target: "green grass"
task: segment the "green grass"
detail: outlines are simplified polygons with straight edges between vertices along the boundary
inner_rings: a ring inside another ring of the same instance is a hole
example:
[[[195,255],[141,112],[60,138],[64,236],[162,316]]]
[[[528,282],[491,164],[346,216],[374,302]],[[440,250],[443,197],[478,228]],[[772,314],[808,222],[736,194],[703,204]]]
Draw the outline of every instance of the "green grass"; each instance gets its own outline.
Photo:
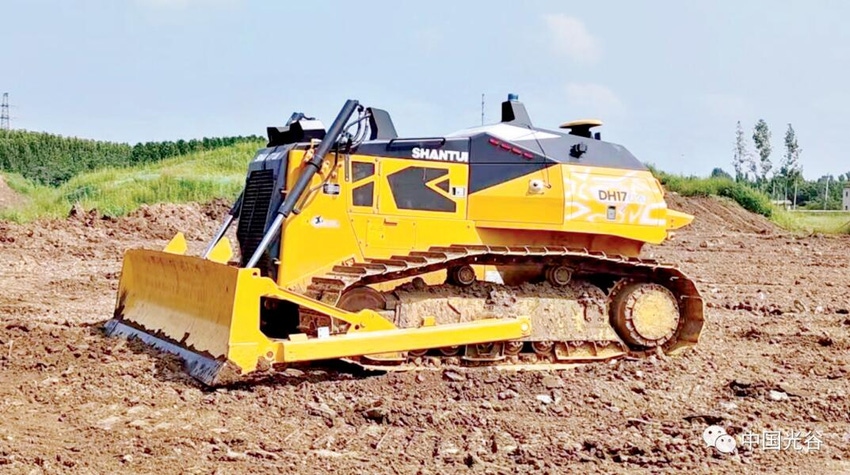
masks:
[[[832,212],[822,213],[804,210],[790,211],[772,204],[768,196],[749,185],[737,182],[725,177],[688,177],[668,174],[649,166],[653,173],[667,190],[678,193],[684,196],[718,196],[730,198],[749,211],[768,217],[779,226],[790,231],[831,234],[842,233],[850,234],[850,212]]]
[[[767,195],[745,184],[736,182],[731,179],[723,177],[713,177],[707,178],[673,175],[662,172],[650,167],[653,173],[667,190],[686,196],[718,196],[730,198],[747,210],[770,218],[774,214],[775,208]]]
[[[257,149],[263,146],[261,142],[240,144],[208,151],[194,153],[146,165],[122,168],[107,168],[77,175],[57,188],[35,184],[18,175],[4,175],[9,186],[28,200],[23,207],[0,211],[0,219],[18,222],[25,222],[40,218],[66,216],[73,205],[78,203],[86,210],[95,209],[107,216],[122,216],[136,209],[141,205],[163,202],[175,203],[204,202],[221,197],[235,199],[243,185],[248,163]]]
[[[777,210],[773,217],[774,222],[786,229],[811,233],[823,233],[827,234],[838,233],[850,233],[850,212],[837,211],[835,212],[825,212]]]

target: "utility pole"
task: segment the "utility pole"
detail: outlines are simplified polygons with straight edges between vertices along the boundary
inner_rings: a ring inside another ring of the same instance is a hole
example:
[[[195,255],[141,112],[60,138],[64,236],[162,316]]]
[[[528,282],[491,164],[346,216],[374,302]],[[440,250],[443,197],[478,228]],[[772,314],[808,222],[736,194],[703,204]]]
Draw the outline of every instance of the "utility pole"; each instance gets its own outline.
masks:
[[[482,127],[484,125],[485,115],[484,109],[485,105],[484,101],[485,97],[484,93],[482,93],[481,98],[481,123]]]
[[[795,174],[794,188],[793,205],[793,209],[796,210],[797,190],[797,178]]]
[[[0,130],[6,131],[10,130],[9,100],[9,92],[4,92],[2,96],[2,102],[0,102]]]
[[[827,175],[826,180],[825,189],[824,202],[824,206],[823,208],[824,212],[827,208],[828,196],[829,185],[830,175]]]

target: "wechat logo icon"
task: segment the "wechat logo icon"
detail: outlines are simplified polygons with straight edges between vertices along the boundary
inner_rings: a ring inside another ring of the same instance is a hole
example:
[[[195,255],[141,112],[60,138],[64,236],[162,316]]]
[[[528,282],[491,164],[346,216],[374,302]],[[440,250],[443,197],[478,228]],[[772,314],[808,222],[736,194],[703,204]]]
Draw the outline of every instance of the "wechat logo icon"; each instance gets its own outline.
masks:
[[[719,426],[713,425],[706,428],[703,433],[703,440],[708,446],[713,447],[720,452],[726,454],[734,452],[736,448],[736,442],[734,438],[726,433],[725,429]]]

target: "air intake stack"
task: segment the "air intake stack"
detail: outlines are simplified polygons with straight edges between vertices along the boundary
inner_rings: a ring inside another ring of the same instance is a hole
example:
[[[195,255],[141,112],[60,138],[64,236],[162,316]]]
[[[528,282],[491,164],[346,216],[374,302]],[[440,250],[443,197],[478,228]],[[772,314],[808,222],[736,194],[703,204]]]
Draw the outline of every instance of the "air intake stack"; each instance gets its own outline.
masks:
[[[524,105],[518,100],[518,94],[509,93],[507,101],[502,102],[501,115],[501,122],[516,125],[531,127],[532,124]]]

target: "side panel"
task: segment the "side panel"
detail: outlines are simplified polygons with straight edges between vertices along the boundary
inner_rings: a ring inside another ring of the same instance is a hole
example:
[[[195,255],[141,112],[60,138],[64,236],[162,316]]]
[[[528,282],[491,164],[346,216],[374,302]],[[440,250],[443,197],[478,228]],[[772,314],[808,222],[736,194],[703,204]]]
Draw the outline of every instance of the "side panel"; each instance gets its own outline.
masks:
[[[421,217],[447,219],[465,219],[467,202],[467,165],[447,162],[422,161],[386,158],[377,158],[379,179],[378,186],[378,214],[390,216]]]
[[[503,150],[489,143],[487,136],[473,140],[469,168],[470,191],[468,216],[470,220],[481,222],[489,222],[488,226],[498,223],[549,225],[554,228],[563,224],[565,203],[564,180],[561,167],[537,154],[522,155]]]
[[[545,224],[557,227],[563,224],[565,203],[564,182],[560,167],[555,166],[542,169],[485,189],[471,195],[469,199],[469,219],[476,221]],[[493,165],[479,165],[484,168]]]
[[[467,183],[466,165],[462,163],[404,159],[358,155],[352,155],[349,160],[347,179],[351,190],[345,193],[351,221],[362,253],[367,257],[382,258],[440,244],[443,239],[453,242],[464,242],[470,239],[469,235],[459,236],[460,229],[470,231],[471,227],[466,223]],[[435,231],[444,233],[441,239],[435,239]]]
[[[566,199],[570,204],[565,215],[566,227],[569,231],[590,232],[617,235],[650,242],[660,242],[666,235],[666,204],[660,187],[650,172],[645,171],[566,165],[565,183]]]
[[[303,198],[297,206],[301,213],[292,213],[285,223],[282,235],[278,282],[282,287],[295,288],[303,286],[312,276],[329,271],[334,265],[363,259],[348,213],[346,193],[348,184],[344,181],[345,159],[340,155],[337,160],[334,154],[329,154],[321,169],[315,176]],[[290,189],[302,171],[304,150],[297,150],[290,153],[290,164],[286,189]]]

